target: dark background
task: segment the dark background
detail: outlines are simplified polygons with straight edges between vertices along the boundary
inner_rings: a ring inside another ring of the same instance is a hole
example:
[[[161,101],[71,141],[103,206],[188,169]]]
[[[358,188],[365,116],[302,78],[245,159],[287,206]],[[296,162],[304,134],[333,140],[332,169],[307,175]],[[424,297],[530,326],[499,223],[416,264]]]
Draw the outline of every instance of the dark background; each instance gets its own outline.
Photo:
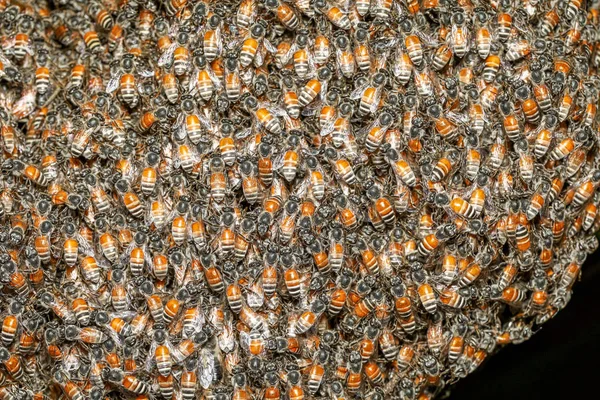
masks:
[[[530,340],[518,345],[510,345],[505,347],[489,359],[472,374],[455,385],[452,390],[448,399],[452,400],[483,399],[491,400],[496,399],[526,400],[545,399],[571,399],[582,395],[587,399],[599,398],[600,369],[598,366],[600,362],[600,250],[590,256],[582,268],[582,279],[574,285],[574,292],[568,305],[542,327]]]

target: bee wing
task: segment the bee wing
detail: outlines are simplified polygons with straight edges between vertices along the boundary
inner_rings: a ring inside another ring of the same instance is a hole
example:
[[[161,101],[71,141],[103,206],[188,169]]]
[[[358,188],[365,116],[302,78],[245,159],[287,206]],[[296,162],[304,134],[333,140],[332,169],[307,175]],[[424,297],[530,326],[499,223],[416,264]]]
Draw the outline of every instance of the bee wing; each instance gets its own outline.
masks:
[[[371,113],[374,113],[377,109],[379,106],[381,95],[381,89],[378,89],[376,92],[374,100],[371,105],[370,110]]]
[[[240,341],[240,345],[244,350],[248,350],[249,349],[250,339],[250,335],[248,332],[240,331],[239,333]]]
[[[235,338],[233,329],[231,325],[233,324],[229,321],[224,325],[223,330],[218,336],[219,348],[225,353],[230,353],[234,350],[235,346]],[[244,332],[246,335],[248,334]]]
[[[189,80],[188,85],[188,92],[193,95],[197,94],[196,93],[196,89],[198,80],[199,73],[200,75],[200,71],[199,69],[195,69],[194,73],[190,75],[194,78]]]
[[[153,77],[155,73],[152,69],[148,68],[144,68],[146,69],[138,70],[139,75],[140,75],[144,78],[148,78]]]
[[[119,88],[120,75],[118,74],[111,78],[107,84],[106,88],[106,92],[110,94]]]
[[[198,113],[198,117],[200,121],[200,122],[205,130],[212,135],[216,135],[217,131],[212,121],[213,121],[213,117],[212,117],[210,109],[203,107],[200,113]]]
[[[150,348],[145,361],[144,366],[146,371],[150,372],[155,362],[154,356],[157,345],[155,341],[153,341]]]
[[[270,53],[276,53],[277,49],[268,39],[263,39],[263,44],[265,49]]]
[[[110,319],[117,318],[117,317],[129,322],[136,316],[138,315],[137,311],[121,311],[117,312],[113,312],[109,313]]]
[[[367,125],[363,127],[356,132],[357,136],[361,137],[364,136],[368,135],[368,134],[373,128],[379,124],[379,118],[377,118]]]
[[[240,78],[244,85],[248,86],[252,86],[252,80],[254,76],[254,69],[250,68],[245,70],[244,70],[239,73]]]
[[[308,59],[309,71],[311,71],[308,75],[312,77],[317,76],[317,68],[315,64],[313,55],[311,51],[307,51]]]
[[[252,131],[251,128],[247,128],[240,131],[238,131],[235,135],[234,133],[234,138],[237,140],[241,140],[246,138],[251,135]]]
[[[461,113],[449,112],[445,115],[450,121],[458,125],[463,125],[467,124],[470,120],[468,115]]]
[[[177,46],[177,42],[170,45],[170,46],[159,58],[158,63],[157,63],[159,67],[163,67],[168,64],[172,62],[172,57],[173,59],[174,52]]]
[[[342,0],[337,3],[340,4],[340,7],[344,13],[348,14],[352,11],[351,10],[352,5],[354,2],[350,0]]]
[[[201,386],[206,390],[209,388],[216,374],[215,371],[214,358],[211,350],[203,349],[199,357],[199,367],[198,365],[199,374],[198,378]]]
[[[21,98],[16,101],[11,111],[14,117],[18,120],[25,118],[31,114],[34,110],[36,105],[36,92],[35,88],[30,88],[25,90]]]
[[[222,83],[220,80],[212,70],[211,68],[207,68],[207,71],[210,78],[214,85],[217,90],[221,88],[222,87]]]
[[[187,131],[185,123],[180,123],[174,127],[173,130],[173,135],[175,136],[175,140],[178,141],[184,141],[187,135]]]
[[[2,44],[2,49],[6,49],[7,50],[3,50],[9,54],[9,55],[12,54],[12,50],[16,41],[16,36],[7,36],[2,39],[1,46]]]
[[[175,280],[178,286],[178,287],[182,287],[186,274],[188,267],[188,263],[186,259],[185,261],[178,265],[175,265],[174,270]],[[189,230],[189,226],[188,224],[188,228]]]
[[[256,53],[254,60],[254,65],[257,67],[259,67],[263,65],[265,58],[266,48],[262,47],[259,47]]]
[[[415,34],[421,41],[422,45],[428,47],[428,48],[433,47],[438,47],[441,43],[429,32],[423,30],[417,29],[416,31],[415,29]]]
[[[308,175],[306,178],[301,181],[294,191],[294,195],[298,197],[299,198],[305,198],[306,194],[307,193],[310,186],[310,178]]]
[[[361,98],[363,93],[368,85],[367,83],[356,88],[351,92],[350,97],[351,99],[355,100]]]
[[[282,63],[284,66],[289,64],[290,60],[291,60],[294,53],[298,50],[298,46],[294,43],[290,46],[290,48],[287,52],[282,58]]]
[[[302,109],[301,115],[304,116],[312,116],[318,113],[318,111],[322,108],[323,104],[323,102],[319,100],[315,101],[314,101]]]
[[[81,253],[87,255],[91,255],[94,253],[93,249],[88,243],[86,239],[82,237],[78,232],[76,235],[76,239],[79,245]]]
[[[264,300],[264,293],[262,290],[262,285],[258,285],[255,281],[247,290],[247,303],[252,307],[262,307]]]
[[[6,57],[4,55],[1,51],[0,53],[0,61],[4,66],[4,68],[8,67],[13,65],[11,61]],[[7,45],[3,44],[3,47]],[[2,73],[4,73],[3,70]]]
[[[328,81],[323,81],[321,85],[321,90],[319,96],[321,100],[324,100],[326,98],[328,86]]]
[[[76,42],[76,46],[75,50],[77,54],[84,54],[86,51],[86,47],[85,42],[84,40],[80,40]]]
[[[218,54],[222,54],[223,44],[221,32],[221,28],[217,28],[215,32],[216,34],[217,42]],[[235,47],[231,47],[229,48],[234,48],[239,47],[239,40],[234,42],[233,43]]]
[[[281,169],[283,165],[284,157],[284,153],[283,151],[279,153],[278,153],[273,160],[273,170],[275,171]]]
[[[320,135],[324,137],[325,136],[327,136],[333,131],[334,127],[335,119],[331,119],[333,120],[328,121],[326,125],[321,129]]]

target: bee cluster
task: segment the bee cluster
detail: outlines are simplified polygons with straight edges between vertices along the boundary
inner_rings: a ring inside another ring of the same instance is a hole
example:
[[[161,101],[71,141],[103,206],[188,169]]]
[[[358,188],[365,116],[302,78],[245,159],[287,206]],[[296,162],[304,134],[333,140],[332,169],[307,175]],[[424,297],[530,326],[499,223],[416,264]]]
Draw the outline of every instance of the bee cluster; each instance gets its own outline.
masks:
[[[301,400],[306,398],[431,399],[452,383],[468,375],[502,345],[522,342],[567,304],[585,258],[598,247],[600,184],[598,105],[600,53],[599,1],[435,0],[244,0],[238,1],[146,0],[1,0],[0,5],[0,115],[2,155],[0,181],[0,399],[230,399]]]

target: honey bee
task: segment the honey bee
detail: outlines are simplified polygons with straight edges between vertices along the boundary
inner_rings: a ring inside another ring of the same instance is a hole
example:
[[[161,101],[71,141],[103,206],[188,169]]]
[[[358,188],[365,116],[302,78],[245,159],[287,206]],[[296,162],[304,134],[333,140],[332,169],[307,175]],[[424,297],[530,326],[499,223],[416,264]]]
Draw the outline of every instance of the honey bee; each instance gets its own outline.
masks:
[[[453,122],[442,114],[442,107],[438,104],[433,104],[428,107],[427,112],[434,122],[436,132],[443,138],[446,140],[451,140],[455,137],[457,133],[456,126]]]
[[[271,109],[263,107],[259,104],[256,98],[249,96],[243,101],[246,107],[253,115],[258,123],[262,126],[269,132],[273,134],[280,134],[283,128],[276,111],[274,114]]]
[[[386,77],[384,73],[380,72],[374,74],[369,85],[367,85],[366,88],[360,87],[351,94],[351,98],[358,98],[360,95],[360,101],[358,110],[358,114],[361,115],[371,114],[377,111],[382,88],[386,83]]]
[[[356,63],[354,55],[350,48],[350,42],[347,36],[342,33],[340,33],[335,39],[337,65],[342,74],[347,78],[350,78],[354,76],[356,69]]]
[[[356,43],[357,44],[354,50],[355,60],[359,70],[362,71],[369,71],[371,68],[371,52],[370,47],[368,41],[368,29],[367,31],[368,26],[364,26],[356,30],[354,35]],[[357,11],[359,5],[357,3]]]
[[[332,24],[341,29],[346,30],[350,29],[351,25],[350,20],[346,14],[341,9],[334,5],[332,5],[326,0],[317,0],[315,4],[316,9],[325,16]]]
[[[308,42],[308,36],[306,31],[300,30],[296,36],[295,42],[290,51],[293,51],[292,57],[294,70],[297,76],[301,79],[305,79],[310,69],[314,69],[312,54],[310,52],[307,48]]]
[[[453,21],[451,36],[450,38],[453,49],[453,53],[460,58],[464,57],[470,46],[469,39],[469,31],[464,27],[465,23],[465,18],[464,14],[460,13],[455,13],[452,17],[452,23]]]

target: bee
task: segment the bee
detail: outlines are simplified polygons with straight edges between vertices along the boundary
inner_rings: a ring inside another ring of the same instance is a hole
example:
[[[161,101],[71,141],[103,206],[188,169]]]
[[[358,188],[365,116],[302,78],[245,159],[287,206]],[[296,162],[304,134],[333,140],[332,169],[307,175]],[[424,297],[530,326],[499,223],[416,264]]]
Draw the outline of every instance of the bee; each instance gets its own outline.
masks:
[[[572,138],[568,137],[558,143],[549,154],[550,158],[555,161],[560,160],[568,156],[574,150],[576,145],[575,141]]]
[[[238,68],[238,59],[234,56],[231,55],[226,58],[225,63],[225,73],[224,77],[225,83],[225,92],[229,101],[236,101],[240,98],[242,84]]]
[[[519,161],[519,170],[521,177],[525,182],[529,182],[533,179],[534,171],[534,157],[529,153],[528,145],[526,141],[522,140],[515,144],[515,149],[517,153],[520,156]]]
[[[559,24],[560,20],[559,14],[557,12],[554,8],[546,12],[546,13],[540,23],[539,29],[541,34],[545,37],[555,30],[557,25]],[[570,19],[574,16],[566,18]]]
[[[442,70],[449,62],[453,56],[452,49],[446,44],[442,44],[435,52],[432,58],[432,68],[437,71]]]
[[[332,24],[341,29],[346,30],[350,29],[351,25],[348,15],[335,5],[331,5],[327,0],[316,0],[315,6],[319,12],[323,14]]]
[[[286,110],[289,116],[293,118],[298,118],[300,114],[301,108],[304,105],[301,105],[297,91],[294,84],[293,79],[289,76],[282,78],[283,95],[283,99]],[[317,82],[320,91],[320,83]]]
[[[282,2],[278,0],[268,0],[265,4],[267,8],[273,12],[281,24],[286,28],[290,30],[296,30],[300,24],[300,20],[297,15],[293,8],[286,3]]]
[[[263,138],[261,142],[258,146],[258,175],[259,179],[264,186],[269,187],[273,180],[273,174],[272,147],[269,140]]]
[[[29,35],[32,31],[34,22],[32,16],[24,16],[19,23],[19,28],[20,32],[16,33],[12,42],[12,52],[14,57],[17,61],[21,61],[28,55],[33,55],[33,46],[32,41]]]
[[[87,11],[91,17],[95,19],[96,23],[105,30],[110,30],[112,27],[114,22],[111,15],[107,10],[103,8],[101,4],[94,2],[88,6]]]
[[[225,164],[222,158],[214,156],[210,163],[210,187],[211,197],[218,203],[222,202],[225,198],[227,185],[226,175],[224,174],[225,168]]]
[[[435,130],[440,136],[446,140],[452,140],[456,135],[456,131],[457,127],[453,122],[443,115],[442,107],[438,104],[432,104],[427,108],[427,112],[434,122]]]
[[[19,327],[19,319],[17,315],[9,314],[4,319],[2,323],[1,338],[2,342],[4,346],[8,346],[14,341],[17,331]]]
[[[46,66],[47,62],[47,52],[43,49],[41,49],[37,56],[37,60],[39,65],[35,72],[36,89],[38,94],[43,95],[47,93],[50,89],[50,69]]]
[[[516,96],[521,102],[521,108],[525,117],[528,122],[537,125],[539,122],[541,117],[538,105],[536,101],[532,98],[531,94],[531,90],[526,86],[522,86],[514,92]]]
[[[577,208],[581,207],[591,198],[595,191],[598,185],[598,181],[600,181],[600,173],[596,172],[592,175],[591,179],[587,179],[580,185],[576,189],[573,196],[572,204]]]
[[[354,50],[354,54],[357,66],[359,70],[365,72],[371,70],[371,52],[370,47],[368,42],[369,38],[368,29],[367,31],[368,26],[364,26],[356,30],[354,36],[356,43]],[[357,10],[359,5],[357,4]]]
[[[418,67],[422,65],[423,59],[423,50],[421,41],[417,35],[412,34],[407,36],[404,41],[405,48],[410,59],[413,64]]]
[[[133,72],[133,60],[130,56],[121,61],[123,74],[120,77],[116,76],[107,84],[107,92],[111,92],[113,87],[118,87],[119,91],[118,93],[121,97],[122,101],[124,102],[132,108],[136,107],[139,100],[139,96],[137,90],[137,84]]]
[[[105,51],[104,47],[100,41],[98,33],[90,27],[84,31],[83,37],[85,44],[89,52],[94,53],[99,53]]]
[[[521,302],[525,300],[526,294],[525,290],[517,286],[510,286],[504,289],[503,289],[500,295],[501,300],[509,304],[516,304]]]
[[[256,98],[249,95],[244,101],[246,107],[254,116],[257,122],[262,126],[269,132],[273,134],[280,134],[283,128],[278,116],[272,112],[269,108],[261,107]]]
[[[492,170],[496,170],[500,168],[504,160],[507,151],[505,146],[503,142],[500,140],[491,145],[489,157],[486,161],[486,163]]]
[[[226,135],[220,139],[219,144],[219,148],[221,155],[222,160],[224,161],[225,165],[229,167],[233,165],[236,157],[236,148],[234,138],[228,135]],[[222,132],[225,134],[229,133],[229,124],[224,123],[222,127]]]
[[[142,192],[147,196],[153,193],[156,186],[157,180],[157,172],[156,168],[152,166],[148,166],[142,171],[141,176],[141,180],[140,184]],[[149,154],[153,155],[156,153],[151,153]],[[150,165],[155,165],[154,163]]]
[[[450,40],[453,48],[453,52],[456,56],[460,58],[464,57],[470,46],[468,34],[469,32],[464,26],[466,21],[463,13],[457,12],[452,17],[452,23],[453,21],[451,36]]]
[[[313,55],[314,61],[316,65],[321,65],[325,64],[328,60],[331,54],[330,41],[328,33],[323,26],[329,24],[319,24],[317,27],[317,34],[314,40],[313,51]]]
[[[481,25],[477,30],[475,37],[475,41],[478,54],[482,59],[487,59],[490,53],[492,42],[492,36],[487,26]],[[482,11],[477,13],[478,19],[486,19],[486,13]],[[480,15],[483,18],[479,18]]]
[[[247,160],[240,164],[240,171],[242,175],[243,179],[242,186],[244,195],[247,201],[251,204],[256,203],[259,199],[258,172],[258,168],[253,164]]]
[[[326,129],[331,129],[331,141],[334,147],[339,148],[350,139],[352,132],[350,120],[354,112],[354,108],[352,106],[349,102],[345,102],[340,104],[339,111],[339,116],[334,120],[332,124],[326,127]]]
[[[236,24],[240,27],[246,29],[250,28],[251,24],[255,17],[257,9],[257,2],[254,0],[243,0],[238,8],[236,15]]]
[[[414,187],[417,182],[417,178],[415,173],[409,163],[406,162],[395,149],[391,148],[386,152],[386,157],[388,161],[391,165],[397,180],[397,181],[401,182],[410,187]]]
[[[351,98],[360,96],[360,101],[358,110],[358,114],[361,115],[371,114],[376,112],[381,94],[381,89],[387,83],[386,75],[382,72],[376,72],[371,80],[370,84],[368,84],[366,88],[359,87],[356,91],[351,94]]]
[[[510,34],[510,30],[512,29],[512,16],[507,13],[499,13],[497,19],[497,31],[496,33],[498,38],[501,42],[505,42],[508,38]]]
[[[541,159],[548,151],[550,147],[553,138],[553,134],[551,130],[547,129],[542,129],[538,134],[535,141],[534,148],[534,154],[536,158]]]
[[[220,83],[219,79],[211,68],[207,66],[206,58],[202,55],[195,55],[193,59],[196,66],[197,67],[196,78],[189,83],[195,88],[191,91],[191,95],[197,93],[201,98],[207,101],[212,98],[215,88],[220,88]]]
[[[354,76],[356,69],[356,63],[354,55],[350,48],[350,42],[347,36],[341,33],[337,35],[334,42],[336,47],[336,55],[337,65],[342,74],[347,78],[350,78]]]
[[[574,47],[580,42],[582,34],[582,30],[580,24],[576,22],[566,33],[565,44],[567,48],[572,48]]]
[[[494,82],[498,73],[500,65],[500,59],[496,54],[491,54],[486,57],[485,64],[482,74],[483,80],[488,83]]]
[[[301,79],[305,79],[312,65],[314,69],[313,63],[312,56],[307,48],[308,42],[308,32],[304,30],[300,30],[296,36],[294,45],[292,47],[293,53],[292,57],[294,70],[297,76]]]
[[[393,71],[394,75],[402,86],[406,86],[410,80],[412,75],[413,67],[413,63],[408,53],[402,45],[400,45],[397,50],[396,59],[393,67]]]
[[[357,179],[351,164],[348,160],[341,155],[333,148],[327,148],[326,151],[326,155],[334,167],[335,171],[338,175],[346,184],[351,185],[355,184]]]
[[[208,20],[205,32],[204,31],[203,41],[204,55],[209,63],[210,62],[214,61],[220,54],[222,50],[221,23],[222,24],[221,18],[217,15],[213,14]]]
[[[348,291],[353,280],[351,275],[348,273],[342,273],[337,280],[337,287],[331,294],[329,305],[327,311],[330,315],[334,316],[339,314],[346,303],[346,299],[348,298]],[[335,262],[332,254],[331,259]]]
[[[234,250],[235,242],[235,238],[234,225],[236,221],[233,213],[227,211],[222,214],[221,219],[221,224],[222,226],[219,237],[219,248],[222,253],[228,253]]]
[[[389,127],[394,123],[393,115],[387,111],[383,111],[371,129],[370,129],[365,141],[365,146],[368,151],[373,152],[378,150]]]

